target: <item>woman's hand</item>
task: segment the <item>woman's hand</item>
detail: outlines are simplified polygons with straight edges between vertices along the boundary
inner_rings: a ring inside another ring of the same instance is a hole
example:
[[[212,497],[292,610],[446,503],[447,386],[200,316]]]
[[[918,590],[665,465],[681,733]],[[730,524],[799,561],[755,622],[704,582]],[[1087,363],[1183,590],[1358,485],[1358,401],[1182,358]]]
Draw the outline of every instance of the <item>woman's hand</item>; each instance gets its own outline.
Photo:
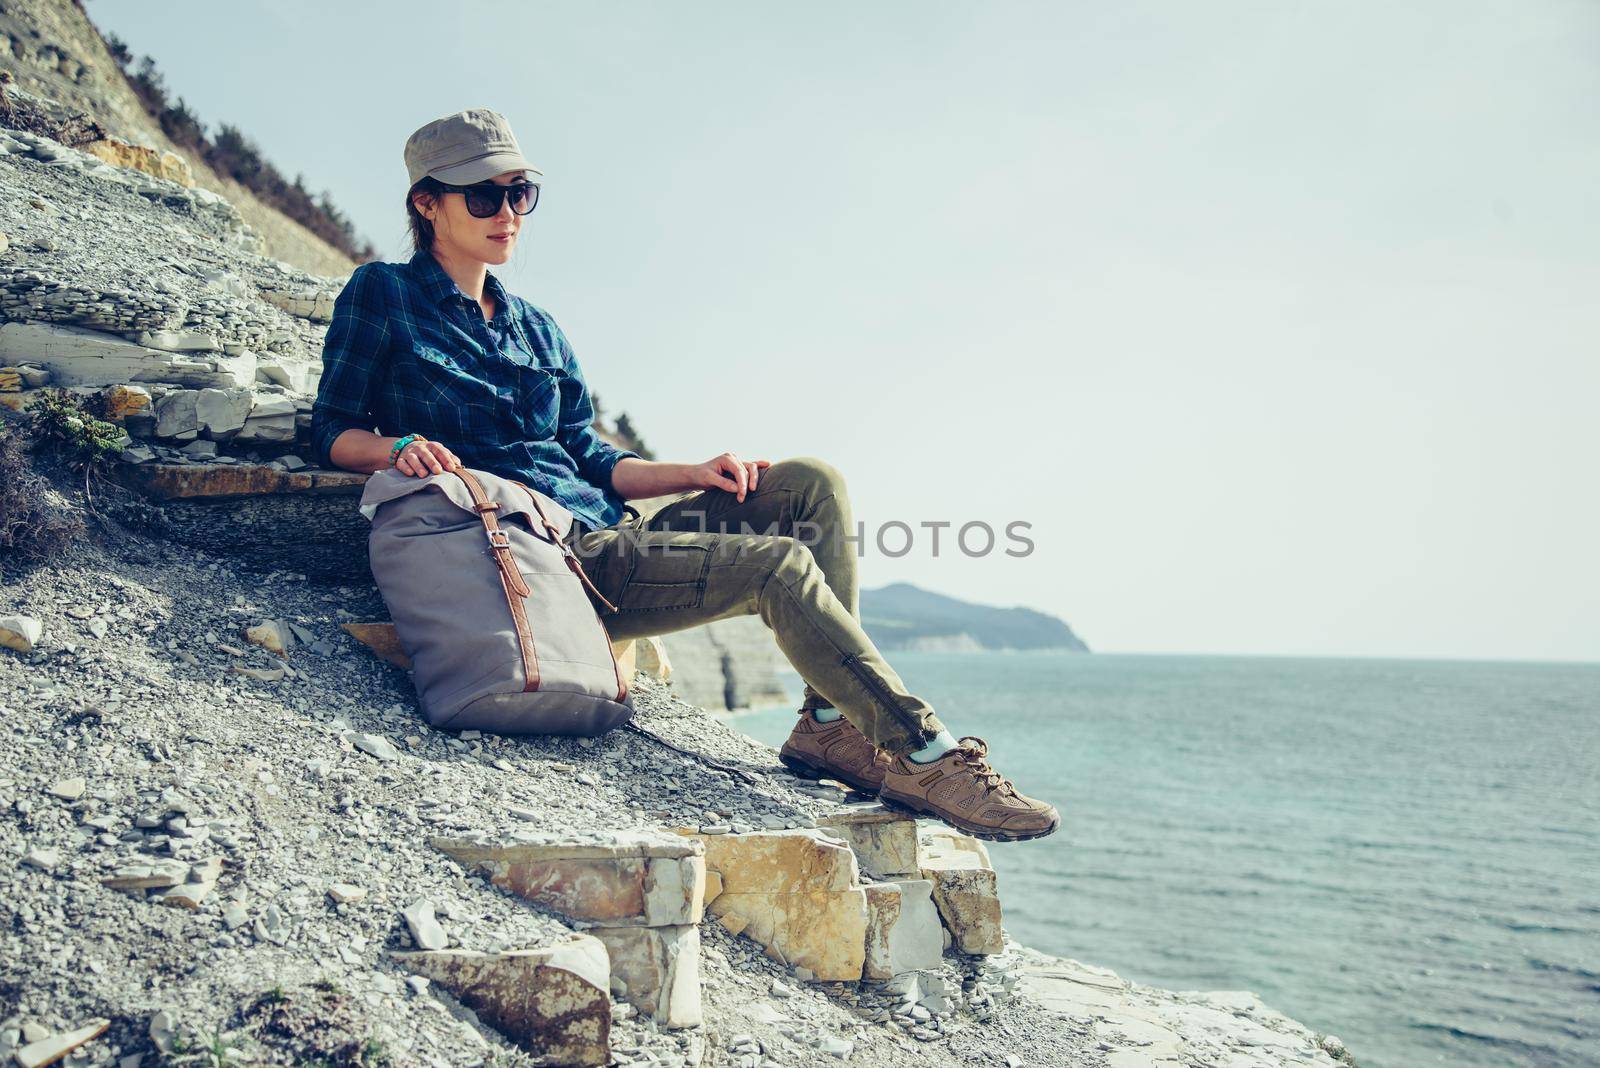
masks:
[[[710,488],[723,489],[734,493],[738,502],[743,502],[747,493],[756,489],[759,479],[760,471],[770,466],[771,462],[767,460],[743,461],[731,452],[726,452],[702,464],[692,466],[689,470],[691,488]]]
[[[454,453],[440,443],[427,440],[414,440],[405,447],[395,461],[394,467],[403,474],[420,477],[447,472],[463,466]]]

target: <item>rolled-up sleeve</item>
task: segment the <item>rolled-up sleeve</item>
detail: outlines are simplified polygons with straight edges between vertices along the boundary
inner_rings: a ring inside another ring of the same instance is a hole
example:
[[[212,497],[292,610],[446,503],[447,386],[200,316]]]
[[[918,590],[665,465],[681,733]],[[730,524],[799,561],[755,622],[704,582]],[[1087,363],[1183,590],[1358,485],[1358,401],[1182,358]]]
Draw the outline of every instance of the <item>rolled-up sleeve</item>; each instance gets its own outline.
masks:
[[[553,321],[547,320],[547,325],[554,339],[561,361],[561,403],[556,436],[561,445],[573,459],[581,476],[587,481],[603,489],[612,489],[611,476],[616,464],[624,458],[640,456],[637,452],[617,447],[603,440],[593,426],[594,409],[583,373],[564,334]]]
[[[389,316],[392,305],[387,296],[382,264],[369,263],[357,267],[336,299],[322,350],[323,369],[313,407],[310,436],[320,466],[335,468],[331,455],[332,444],[344,431],[351,429],[372,430],[378,421],[373,413],[373,401],[389,338]]]

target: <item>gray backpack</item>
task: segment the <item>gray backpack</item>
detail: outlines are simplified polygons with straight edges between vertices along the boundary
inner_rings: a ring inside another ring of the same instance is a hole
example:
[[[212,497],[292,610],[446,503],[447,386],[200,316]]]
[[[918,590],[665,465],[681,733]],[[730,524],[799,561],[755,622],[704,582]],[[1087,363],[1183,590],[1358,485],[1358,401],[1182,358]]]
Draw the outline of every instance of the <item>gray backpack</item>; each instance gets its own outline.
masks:
[[[419,478],[391,469],[376,472],[365,485],[359,508],[370,521],[369,552],[372,574],[387,605],[400,642],[412,660],[414,683],[430,725],[455,730],[472,728],[506,734],[598,735],[630,719],[634,710],[608,636],[589,594],[614,611],[588,580],[565,539],[573,515],[554,500],[514,481],[470,468]]]

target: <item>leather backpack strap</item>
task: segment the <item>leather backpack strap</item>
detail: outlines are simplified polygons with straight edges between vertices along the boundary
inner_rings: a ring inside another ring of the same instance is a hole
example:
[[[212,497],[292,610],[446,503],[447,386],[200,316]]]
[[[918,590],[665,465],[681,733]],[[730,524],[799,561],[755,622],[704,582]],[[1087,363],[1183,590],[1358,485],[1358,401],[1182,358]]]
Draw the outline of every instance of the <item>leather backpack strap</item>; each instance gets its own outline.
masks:
[[[540,520],[550,537],[551,542],[559,548],[569,567],[579,579],[590,595],[604,605],[608,612],[615,614],[619,609],[601,594],[583,570],[570,546],[562,538],[559,531],[546,515],[537,495],[531,488],[520,482],[514,482],[527,493]],[[626,699],[628,692],[628,682],[624,677],[611,642],[609,634],[602,622],[601,631],[611,657],[617,685],[616,701],[621,702]]]
[[[467,469],[458,467],[454,471],[471,495],[477,513],[484,527],[506,596],[516,633],[525,674],[525,693],[539,688],[540,675],[535,644],[525,613],[524,599],[532,595],[516,564],[506,531],[500,526],[494,513],[502,506],[488,499],[480,483]]]
[[[530,488],[519,482],[514,483],[527,492],[542,524],[548,533],[552,542],[560,549],[569,568],[575,574],[592,597],[598,600],[608,613],[615,613],[619,610],[599,591],[584,571],[571,548],[562,538],[559,531],[547,517],[537,496]]]

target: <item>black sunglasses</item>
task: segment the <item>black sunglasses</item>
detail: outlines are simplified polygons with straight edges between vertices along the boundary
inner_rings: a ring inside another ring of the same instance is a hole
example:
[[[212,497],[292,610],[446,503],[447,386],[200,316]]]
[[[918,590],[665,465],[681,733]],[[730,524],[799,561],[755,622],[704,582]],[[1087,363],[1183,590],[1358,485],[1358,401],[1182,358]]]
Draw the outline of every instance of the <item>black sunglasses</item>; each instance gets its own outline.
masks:
[[[538,201],[540,186],[534,183],[520,182],[505,185],[485,183],[464,186],[440,183],[443,192],[463,193],[467,209],[473,217],[488,218],[500,213],[502,203],[509,201],[512,211],[518,215],[527,215],[533,211]]]

